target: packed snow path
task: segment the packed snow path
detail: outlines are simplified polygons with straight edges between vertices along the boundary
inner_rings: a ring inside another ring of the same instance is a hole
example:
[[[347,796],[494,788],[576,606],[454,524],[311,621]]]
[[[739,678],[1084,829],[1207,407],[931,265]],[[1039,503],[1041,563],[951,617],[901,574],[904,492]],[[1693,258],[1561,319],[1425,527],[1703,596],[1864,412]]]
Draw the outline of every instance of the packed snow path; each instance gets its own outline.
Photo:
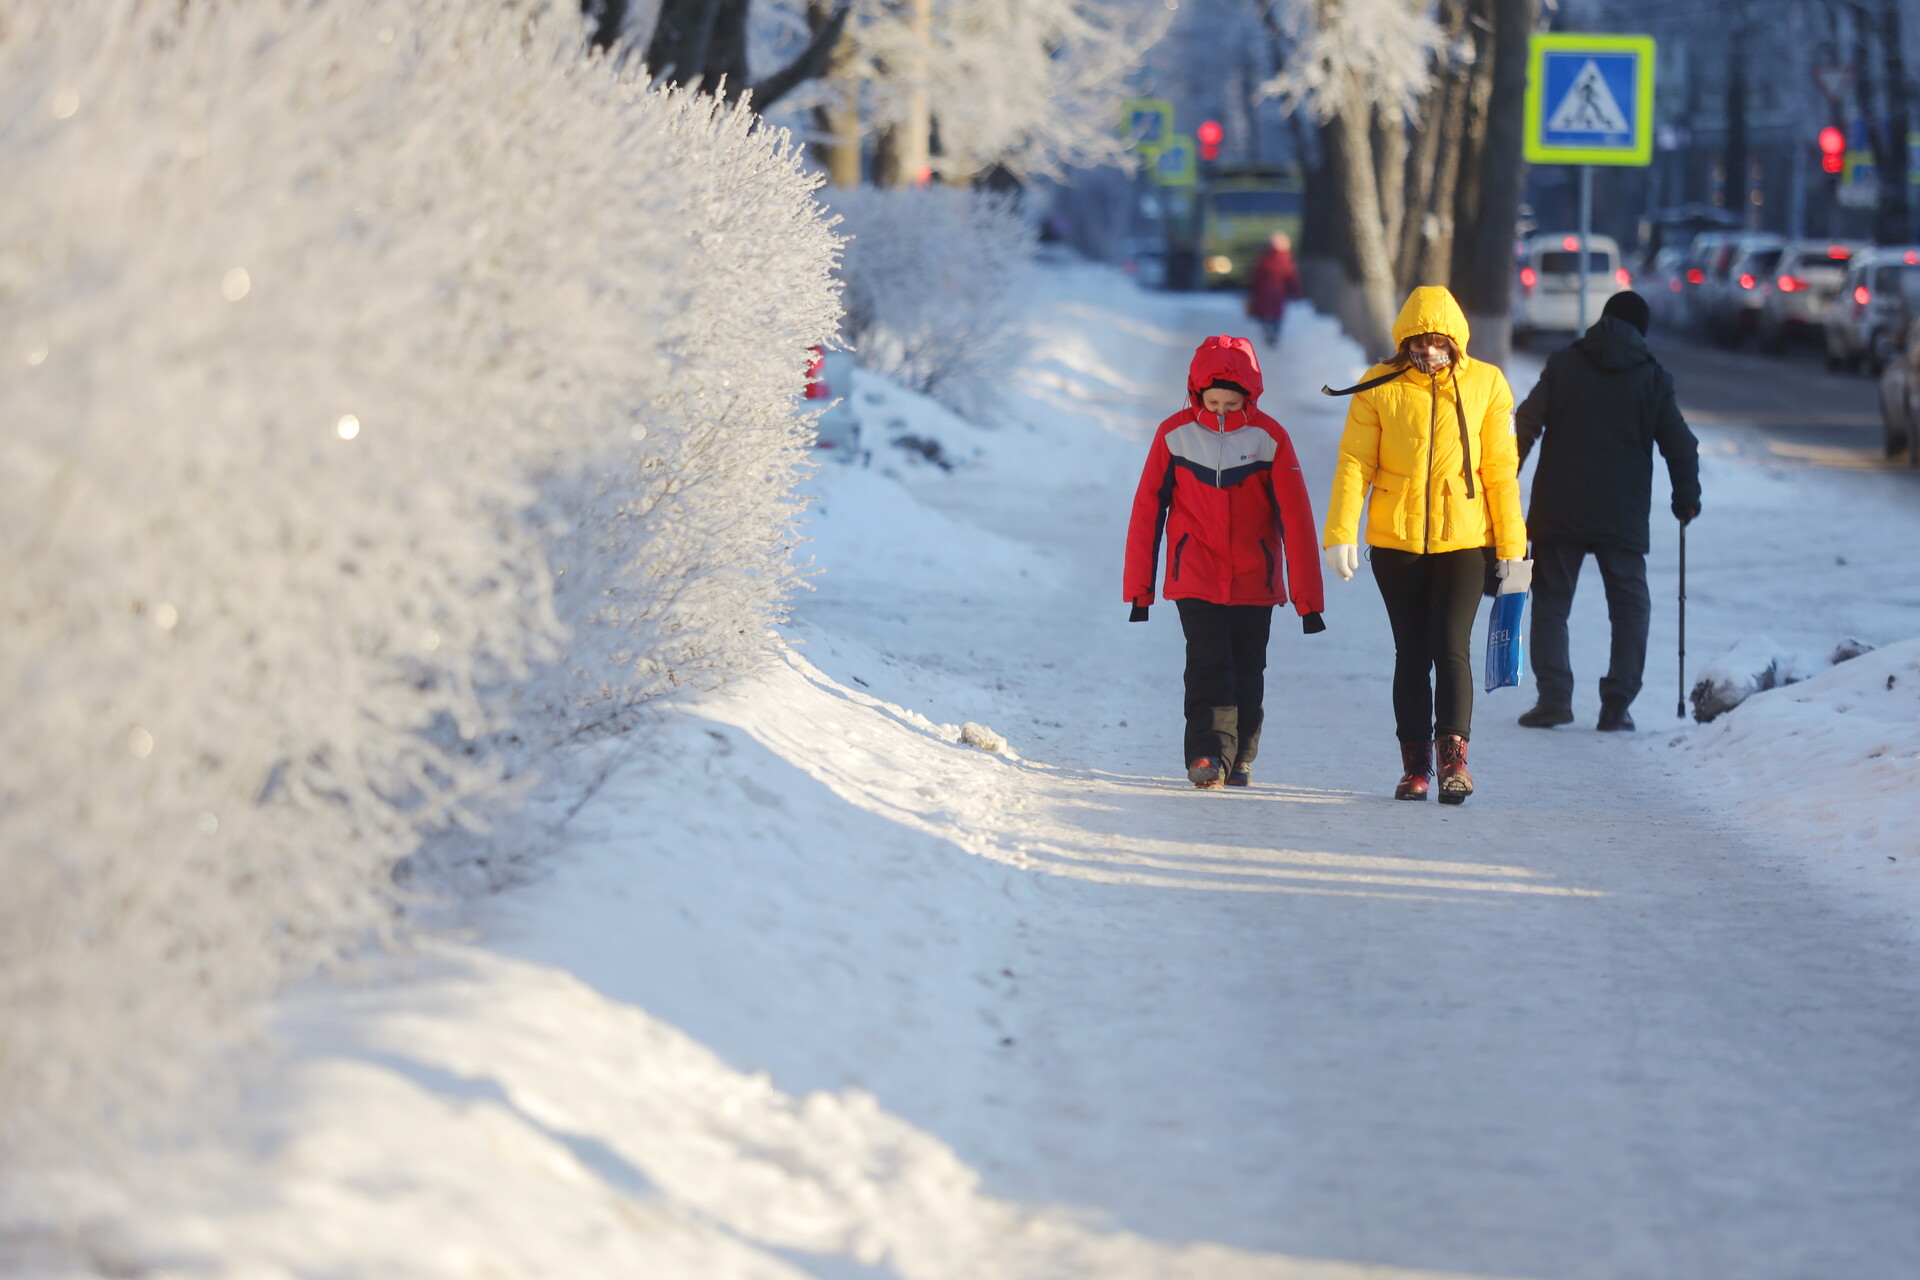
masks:
[[[1153,297],[1094,271],[1055,270],[1007,426],[979,431],[875,380],[860,389],[873,466],[825,469],[814,527],[823,573],[766,677],[678,708],[571,821],[571,846],[544,879],[489,906],[478,942],[435,949],[401,980],[291,1001],[292,1069],[261,1103],[267,1189],[149,1211],[116,1250],[317,1275],[899,1276],[902,1280],[1134,1276],[1273,1277],[1803,1278],[1902,1275],[1920,1255],[1920,975],[1908,922],[1705,797],[1672,748],[1671,605],[1660,611],[1637,738],[1592,733],[1605,623],[1591,574],[1575,611],[1581,727],[1544,734],[1515,727],[1531,688],[1478,699],[1472,765],[1481,790],[1461,809],[1394,803],[1388,628],[1369,574],[1329,586],[1328,634],[1305,638],[1289,609],[1275,619],[1265,738],[1253,790],[1199,794],[1179,773],[1179,622],[1166,605],[1139,627],[1117,598],[1122,530],[1147,431],[1174,406],[1193,344],[1239,324],[1230,300]],[[1898,493],[1800,472],[1800,515],[1782,515],[1775,479],[1734,478],[1745,445],[1712,436],[1706,519],[1696,529],[1694,644],[1706,649],[1768,625],[1790,644],[1846,619],[1783,621],[1825,591],[1826,541],[1920,531]],[[1324,502],[1341,407],[1311,390],[1352,378],[1356,354],[1303,312],[1268,365],[1268,407],[1293,432],[1317,507]],[[1920,606],[1890,566],[1849,589],[1883,601],[1882,625],[1920,634]],[[1018,755],[992,755],[952,740],[964,720],[999,729]],[[885,441],[936,440],[960,465],[949,475]],[[1655,600],[1672,599],[1672,564],[1655,551]]]

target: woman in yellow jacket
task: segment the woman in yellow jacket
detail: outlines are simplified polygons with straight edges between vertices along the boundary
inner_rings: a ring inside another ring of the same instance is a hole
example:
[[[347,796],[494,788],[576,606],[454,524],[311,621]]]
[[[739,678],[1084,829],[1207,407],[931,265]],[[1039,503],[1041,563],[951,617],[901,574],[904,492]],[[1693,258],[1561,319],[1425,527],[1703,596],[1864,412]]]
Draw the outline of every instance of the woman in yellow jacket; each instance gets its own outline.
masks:
[[[1396,650],[1393,701],[1404,769],[1395,798],[1425,800],[1433,775],[1433,747],[1440,749],[1440,802],[1460,804],[1474,789],[1465,765],[1474,693],[1470,635],[1485,579],[1484,547],[1495,546],[1502,577],[1526,555],[1510,388],[1499,367],[1468,358],[1468,325],[1454,297],[1443,287],[1414,289],[1391,331],[1398,353],[1372,369],[1355,389],[1340,446],[1323,542],[1327,564],[1344,580],[1357,571],[1361,506],[1367,502],[1366,536],[1375,578],[1389,614]]]

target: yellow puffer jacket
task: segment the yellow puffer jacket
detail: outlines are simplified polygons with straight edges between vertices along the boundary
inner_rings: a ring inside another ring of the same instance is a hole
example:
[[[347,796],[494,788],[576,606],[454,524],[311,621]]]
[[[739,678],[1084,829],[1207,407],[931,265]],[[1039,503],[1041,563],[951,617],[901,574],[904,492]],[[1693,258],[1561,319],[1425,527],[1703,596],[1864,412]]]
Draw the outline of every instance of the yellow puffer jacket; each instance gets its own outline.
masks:
[[[1366,536],[1369,545],[1427,554],[1494,545],[1501,559],[1523,558],[1527,536],[1520,502],[1512,391],[1499,367],[1467,358],[1469,329],[1464,315],[1447,288],[1428,286],[1414,289],[1391,330],[1396,347],[1412,334],[1441,333],[1452,339],[1462,359],[1434,379],[1412,367],[1390,382],[1354,395],[1346,422],[1335,471],[1323,546],[1357,543],[1361,506],[1371,490]],[[1386,364],[1368,369],[1365,382],[1393,372]]]

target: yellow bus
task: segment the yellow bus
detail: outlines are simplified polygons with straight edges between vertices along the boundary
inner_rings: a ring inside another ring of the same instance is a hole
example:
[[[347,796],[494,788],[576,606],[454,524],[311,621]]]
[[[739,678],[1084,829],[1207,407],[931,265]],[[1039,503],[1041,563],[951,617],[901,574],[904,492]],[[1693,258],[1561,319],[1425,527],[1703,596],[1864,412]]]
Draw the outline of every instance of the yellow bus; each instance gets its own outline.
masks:
[[[1211,288],[1245,287],[1253,266],[1266,250],[1274,232],[1286,232],[1297,244],[1300,235],[1303,201],[1301,176],[1295,168],[1239,168],[1221,170],[1199,195],[1199,246],[1203,281]]]

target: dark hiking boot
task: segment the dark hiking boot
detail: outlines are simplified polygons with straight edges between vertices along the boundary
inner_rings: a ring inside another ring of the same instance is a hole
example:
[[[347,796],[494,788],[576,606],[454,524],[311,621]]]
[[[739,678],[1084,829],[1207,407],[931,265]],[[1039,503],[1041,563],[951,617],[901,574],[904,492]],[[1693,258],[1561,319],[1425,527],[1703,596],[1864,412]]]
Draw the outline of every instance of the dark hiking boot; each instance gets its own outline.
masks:
[[[1247,763],[1237,763],[1225,779],[1225,785],[1232,787],[1246,787],[1251,785],[1251,765]]]
[[[1637,728],[1629,713],[1627,703],[1616,699],[1603,700],[1603,705],[1596,727],[1599,731],[1614,732],[1632,732]]]
[[[1551,705],[1541,702],[1518,718],[1518,724],[1523,727],[1548,729],[1559,726],[1573,723],[1575,718],[1570,707]]]
[[[1221,762],[1216,758],[1203,756],[1192,761],[1188,769],[1188,777],[1195,787],[1203,789],[1219,789],[1223,784]]]
[[[1443,804],[1461,804],[1473,791],[1473,780],[1467,769],[1467,740],[1457,734],[1450,734],[1439,738],[1437,743],[1439,758],[1439,801]]]
[[[1403,774],[1393,794],[1397,800],[1425,801],[1428,797],[1433,773],[1432,758],[1432,743],[1406,743],[1400,743],[1403,766]]]

